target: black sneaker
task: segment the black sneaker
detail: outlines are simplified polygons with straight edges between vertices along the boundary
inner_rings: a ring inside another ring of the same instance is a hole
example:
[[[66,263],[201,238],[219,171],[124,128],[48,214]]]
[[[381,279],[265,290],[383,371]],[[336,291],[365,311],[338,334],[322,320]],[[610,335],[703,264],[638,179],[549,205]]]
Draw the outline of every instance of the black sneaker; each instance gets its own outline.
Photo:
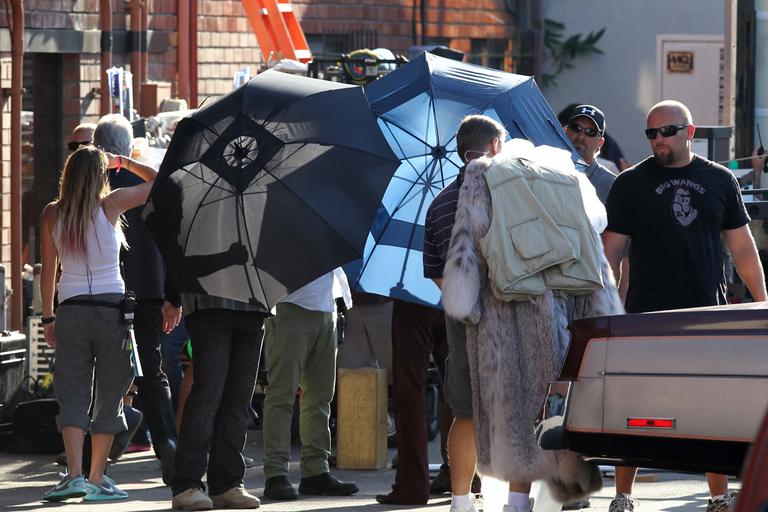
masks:
[[[297,493],[294,487],[291,485],[286,476],[277,476],[266,479],[263,497],[272,500],[293,500],[297,499]]]
[[[302,478],[299,487],[299,493],[305,495],[347,496],[355,493],[359,490],[356,484],[342,482],[329,472],[323,474],[307,478]]]
[[[254,458],[247,456],[243,455],[244,463],[246,469],[249,469],[255,467],[255,462]]]
[[[450,477],[450,467],[446,464],[442,464],[439,472],[430,483],[429,487],[430,495],[440,495],[450,493],[452,488]]]

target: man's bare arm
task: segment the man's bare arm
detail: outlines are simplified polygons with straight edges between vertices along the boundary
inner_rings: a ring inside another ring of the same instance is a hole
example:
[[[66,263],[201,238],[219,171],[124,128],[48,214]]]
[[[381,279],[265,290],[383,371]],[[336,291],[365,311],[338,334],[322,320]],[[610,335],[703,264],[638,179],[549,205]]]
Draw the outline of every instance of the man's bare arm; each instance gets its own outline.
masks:
[[[766,301],[766,295],[765,278],[753,237],[747,225],[738,228],[729,230],[723,230],[724,239],[727,246],[733,259],[736,270],[755,301]]]
[[[616,283],[621,283],[621,261],[630,237],[627,235],[605,230],[602,235],[602,239],[604,247],[604,252],[613,272]]]

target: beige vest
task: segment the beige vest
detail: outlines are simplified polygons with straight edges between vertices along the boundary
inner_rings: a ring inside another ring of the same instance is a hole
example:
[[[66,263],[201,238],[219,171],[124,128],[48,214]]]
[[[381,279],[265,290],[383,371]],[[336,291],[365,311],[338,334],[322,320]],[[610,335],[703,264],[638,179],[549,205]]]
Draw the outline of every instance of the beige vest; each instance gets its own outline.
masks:
[[[600,244],[585,211],[577,176],[542,167],[521,158],[494,164],[485,174],[492,202],[492,219],[488,233],[479,241],[481,250],[488,263],[490,280],[496,297],[502,301],[529,300],[532,296],[541,295],[548,289],[565,291],[576,294],[584,294],[603,287],[600,271]]]

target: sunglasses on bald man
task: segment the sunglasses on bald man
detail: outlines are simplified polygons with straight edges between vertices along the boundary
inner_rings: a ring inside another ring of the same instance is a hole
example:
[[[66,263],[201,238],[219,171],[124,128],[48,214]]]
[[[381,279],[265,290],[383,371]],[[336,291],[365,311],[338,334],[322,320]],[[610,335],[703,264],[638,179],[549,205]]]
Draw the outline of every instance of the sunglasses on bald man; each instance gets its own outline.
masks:
[[[662,137],[667,138],[676,135],[679,131],[688,127],[690,125],[684,124],[678,124],[674,125],[668,125],[657,128],[649,128],[645,130],[645,132],[647,139],[652,140],[656,138],[657,134],[661,134]]]
[[[600,133],[598,130],[592,127],[584,127],[574,122],[567,124],[567,128],[571,131],[575,133],[580,133],[583,131],[584,135],[591,138],[598,136]]]

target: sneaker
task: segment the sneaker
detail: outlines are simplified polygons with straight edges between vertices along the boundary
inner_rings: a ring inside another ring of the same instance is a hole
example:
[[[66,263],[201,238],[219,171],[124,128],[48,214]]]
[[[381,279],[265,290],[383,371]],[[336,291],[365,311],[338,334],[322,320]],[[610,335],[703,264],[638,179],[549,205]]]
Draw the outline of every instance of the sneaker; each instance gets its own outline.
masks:
[[[440,495],[450,493],[452,489],[452,486],[450,478],[450,466],[444,464],[440,466],[440,471],[430,483],[429,488],[430,495]]]
[[[198,488],[191,488],[173,496],[172,503],[172,509],[177,510],[187,510],[192,511],[209,510],[213,509],[212,500],[202,492],[202,490]]]
[[[106,475],[103,475],[101,483],[96,484],[90,482],[86,482],[85,485],[87,493],[83,498],[84,501],[107,501],[127,499],[128,493],[117,488],[114,481]]]
[[[340,496],[347,496],[355,493],[359,490],[356,484],[349,482],[342,482],[329,472],[315,476],[301,479],[299,487],[299,493],[305,495]]]
[[[69,475],[59,474],[62,478],[58,484],[44,494],[43,500],[56,502],[74,498],[80,498],[87,494],[85,477],[81,475],[73,477]]]
[[[577,500],[563,504],[561,510],[566,511],[579,510],[591,507],[590,499],[588,497],[581,500]]]
[[[135,453],[142,452],[146,452],[152,450],[152,446],[148,444],[134,443],[128,445],[124,451],[125,454]]]
[[[260,504],[260,500],[246,491],[243,485],[239,485],[228,490],[221,494],[215,495],[211,495],[210,498],[215,509],[252,509],[259,508]]]
[[[728,512],[732,510],[735,504],[735,497],[733,493],[728,493],[723,496],[714,500],[712,499],[709,500],[707,505],[706,512]]]
[[[638,501],[630,496],[625,494],[619,494],[611,501],[609,508],[609,512],[634,512],[637,507],[638,509],[640,505]]]
[[[462,506],[454,504],[452,499],[451,507],[449,512],[477,512],[475,505],[476,500],[474,495],[470,493],[469,505]]]
[[[286,476],[276,476],[268,478],[265,482],[264,492],[263,496],[268,499],[277,501],[282,500],[293,500],[297,499],[297,493],[295,489],[288,480]]]

